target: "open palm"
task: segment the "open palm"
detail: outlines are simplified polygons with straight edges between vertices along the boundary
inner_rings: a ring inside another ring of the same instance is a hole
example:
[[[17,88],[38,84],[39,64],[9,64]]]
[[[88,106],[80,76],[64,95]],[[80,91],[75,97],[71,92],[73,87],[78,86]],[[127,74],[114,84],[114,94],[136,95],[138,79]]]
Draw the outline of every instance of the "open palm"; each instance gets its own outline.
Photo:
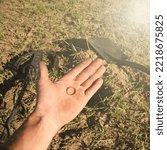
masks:
[[[40,64],[40,76],[38,84],[38,101],[36,109],[38,112],[43,113],[47,114],[49,118],[51,118],[56,125],[60,128],[75,118],[81,111],[87,103],[88,101],[93,95],[101,86],[103,82],[102,78],[101,77],[105,71],[105,67],[103,66],[102,61],[101,59],[97,59],[93,61],[87,60],[81,63],[74,68],[72,69],[65,75],[60,79],[54,83],[48,78],[48,70],[46,66],[42,61]]]

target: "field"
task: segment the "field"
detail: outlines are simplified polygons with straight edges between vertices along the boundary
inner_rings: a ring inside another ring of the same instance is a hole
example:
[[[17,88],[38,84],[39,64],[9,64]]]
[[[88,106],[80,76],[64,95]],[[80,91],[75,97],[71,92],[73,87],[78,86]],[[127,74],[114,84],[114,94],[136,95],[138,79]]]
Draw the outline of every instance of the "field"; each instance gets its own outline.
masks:
[[[54,79],[60,77],[66,72],[75,64],[88,57],[95,58],[96,54],[90,50],[86,52],[73,50],[69,56],[65,55],[70,49],[63,48],[58,45],[56,41],[73,38],[102,37],[109,38],[117,44],[128,57],[128,60],[144,65],[149,68],[149,1],[145,0],[66,0],[0,0],[0,91],[0,132],[2,132],[5,121],[9,115],[18,97],[22,86],[22,82],[18,80],[13,80],[12,66],[15,58],[19,57],[23,52],[40,50],[45,51],[53,51],[61,53],[59,56],[59,62],[58,67],[61,72],[52,71],[49,76]],[[48,149],[63,150],[149,150],[149,75],[130,67],[121,66],[111,63],[106,64],[107,70],[104,76],[104,84],[102,87],[90,101],[77,118],[62,128],[56,135]],[[20,109],[18,114],[14,119],[10,128],[11,135],[32,111],[36,100],[36,90],[34,81],[29,81],[29,85],[25,91]]]

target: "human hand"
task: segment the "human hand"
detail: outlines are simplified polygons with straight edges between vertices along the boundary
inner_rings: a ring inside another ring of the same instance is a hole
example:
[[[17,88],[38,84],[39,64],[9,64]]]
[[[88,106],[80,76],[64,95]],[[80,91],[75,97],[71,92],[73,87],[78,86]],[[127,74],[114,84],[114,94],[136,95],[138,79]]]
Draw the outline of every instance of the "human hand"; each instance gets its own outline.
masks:
[[[42,61],[39,66],[40,68],[40,76],[38,84],[38,100],[37,105],[35,111],[36,111],[42,115],[53,121],[53,125],[54,124],[60,129],[61,127],[69,122],[75,118],[81,111],[87,103],[88,101],[101,86],[103,82],[102,78],[101,77],[105,71],[105,67],[104,67],[101,59],[97,59],[93,61],[87,60],[81,63],[71,70],[65,75],[60,79],[54,83],[49,79],[48,74],[48,70],[46,66]]]

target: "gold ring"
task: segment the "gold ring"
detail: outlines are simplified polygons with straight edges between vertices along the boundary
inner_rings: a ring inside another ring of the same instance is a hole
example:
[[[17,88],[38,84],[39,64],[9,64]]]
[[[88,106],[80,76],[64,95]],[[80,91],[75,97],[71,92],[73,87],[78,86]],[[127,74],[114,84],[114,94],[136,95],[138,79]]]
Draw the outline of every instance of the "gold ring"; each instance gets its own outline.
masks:
[[[76,93],[76,89],[73,87],[67,87],[66,92],[68,95],[74,95]]]

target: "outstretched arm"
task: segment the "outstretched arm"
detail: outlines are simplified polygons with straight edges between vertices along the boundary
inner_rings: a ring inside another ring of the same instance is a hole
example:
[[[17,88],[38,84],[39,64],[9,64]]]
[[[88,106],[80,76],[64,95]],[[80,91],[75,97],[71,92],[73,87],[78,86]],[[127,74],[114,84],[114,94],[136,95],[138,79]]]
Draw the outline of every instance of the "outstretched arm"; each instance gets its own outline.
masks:
[[[67,73],[67,74],[60,79],[54,83],[49,80],[48,73],[48,69],[44,63],[40,63],[39,68],[40,66],[40,76],[38,84],[38,101],[36,107],[34,111],[23,124],[14,134],[9,140],[6,144],[7,145],[7,149],[12,150],[46,150],[54,136],[60,128],[75,118],[81,111],[87,103],[88,101],[93,95],[101,86],[103,82],[101,77],[105,71],[105,68],[102,63],[102,59],[97,59],[93,61],[87,60],[78,65]]]

